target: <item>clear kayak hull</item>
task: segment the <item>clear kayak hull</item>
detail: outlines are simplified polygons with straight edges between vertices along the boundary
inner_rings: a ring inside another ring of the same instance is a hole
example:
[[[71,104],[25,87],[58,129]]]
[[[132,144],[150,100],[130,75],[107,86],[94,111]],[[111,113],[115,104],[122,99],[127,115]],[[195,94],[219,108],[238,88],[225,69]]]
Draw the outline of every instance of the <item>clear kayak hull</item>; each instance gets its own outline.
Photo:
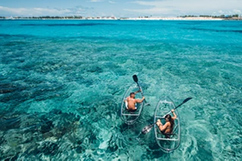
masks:
[[[129,125],[133,124],[137,121],[141,114],[144,106],[144,105],[143,101],[142,103],[137,103],[136,108],[137,106],[137,110],[135,112],[131,112],[127,110],[127,103],[125,102],[126,98],[130,95],[131,92],[135,92],[139,90],[139,88],[136,83],[134,84],[132,84],[127,90],[124,95],[122,99],[121,110],[121,117],[124,122]],[[136,94],[136,99],[142,99],[142,96],[140,92]]]
[[[155,138],[157,143],[161,149],[163,151],[167,153],[173,152],[175,150],[179,147],[180,143],[180,122],[179,115],[177,111],[175,111],[177,117],[174,122],[174,126],[172,134],[166,136],[161,132],[156,124],[154,124],[154,130]],[[165,101],[160,100],[157,105],[156,108],[154,116],[154,123],[156,123],[159,118],[164,125],[165,123],[165,118],[164,118],[166,114],[170,114],[170,111],[175,108],[175,106],[173,102],[164,100]]]

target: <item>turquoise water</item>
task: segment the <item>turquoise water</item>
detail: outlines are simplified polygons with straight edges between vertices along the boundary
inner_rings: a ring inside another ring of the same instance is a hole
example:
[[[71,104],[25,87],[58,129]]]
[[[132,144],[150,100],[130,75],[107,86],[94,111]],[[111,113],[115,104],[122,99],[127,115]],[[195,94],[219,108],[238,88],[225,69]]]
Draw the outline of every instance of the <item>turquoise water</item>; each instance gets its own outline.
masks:
[[[104,21],[0,21],[0,136],[0,160],[8,159],[19,160],[157,160],[240,160],[242,156],[242,106],[242,21]],[[169,154],[161,152],[154,139],[154,131],[136,138],[143,127],[152,123],[155,107],[159,99],[169,96],[177,105],[189,96],[194,98],[177,109],[180,115],[181,123],[181,145],[177,150]],[[152,106],[145,106],[141,117],[134,126],[126,126],[120,118],[120,108],[123,95],[132,82],[132,74],[137,74],[142,85],[145,97]]]

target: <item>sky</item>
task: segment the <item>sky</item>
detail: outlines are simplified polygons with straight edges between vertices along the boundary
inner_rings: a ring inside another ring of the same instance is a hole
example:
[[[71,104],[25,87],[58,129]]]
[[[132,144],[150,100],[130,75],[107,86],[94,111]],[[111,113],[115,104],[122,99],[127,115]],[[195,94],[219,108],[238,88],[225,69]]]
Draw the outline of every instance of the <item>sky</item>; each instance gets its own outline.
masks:
[[[170,17],[188,15],[228,15],[237,14],[242,15],[242,0],[0,0],[0,16],[75,16],[73,15],[86,17],[91,16],[105,16],[128,17],[148,16],[159,17]]]

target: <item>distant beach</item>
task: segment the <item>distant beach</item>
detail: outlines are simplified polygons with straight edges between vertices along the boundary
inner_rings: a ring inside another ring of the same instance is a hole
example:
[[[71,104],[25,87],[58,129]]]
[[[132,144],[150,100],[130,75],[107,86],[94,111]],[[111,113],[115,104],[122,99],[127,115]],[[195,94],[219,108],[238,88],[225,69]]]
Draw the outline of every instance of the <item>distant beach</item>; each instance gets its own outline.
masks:
[[[129,18],[126,20],[211,20],[215,21],[220,20],[226,20],[221,18],[203,17],[185,17],[187,18],[179,17],[170,17],[166,18],[158,17],[150,17],[148,18],[143,17],[139,18]]]
[[[169,17],[151,17],[147,16],[133,17],[122,17],[108,16],[98,17],[100,16],[95,17],[91,17],[75,16],[62,16],[64,17],[56,16],[49,16],[31,17],[0,17],[0,19],[11,20],[196,20],[194,21],[200,20],[204,21],[205,20],[215,21],[228,20],[242,20],[242,17],[238,15],[231,15],[227,16],[221,15],[223,16],[187,16]]]

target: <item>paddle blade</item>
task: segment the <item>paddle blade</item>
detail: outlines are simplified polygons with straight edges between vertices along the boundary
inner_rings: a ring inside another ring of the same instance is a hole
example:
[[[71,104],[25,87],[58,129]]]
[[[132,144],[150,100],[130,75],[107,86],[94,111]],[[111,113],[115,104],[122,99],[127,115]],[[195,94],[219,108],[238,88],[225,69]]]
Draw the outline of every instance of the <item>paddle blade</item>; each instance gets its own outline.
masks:
[[[186,98],[183,102],[184,103],[185,103],[191,99],[193,98],[191,97]]]
[[[181,104],[174,108],[175,109],[176,109],[191,99],[193,98],[191,97],[189,97],[185,99]]]
[[[138,78],[137,75],[133,75],[133,80],[137,83],[138,82]]]
[[[142,129],[142,133],[145,134],[149,132],[150,132],[150,131],[152,128],[154,124],[146,126]]]
[[[149,102],[148,104],[146,101],[145,106],[151,106]]]

